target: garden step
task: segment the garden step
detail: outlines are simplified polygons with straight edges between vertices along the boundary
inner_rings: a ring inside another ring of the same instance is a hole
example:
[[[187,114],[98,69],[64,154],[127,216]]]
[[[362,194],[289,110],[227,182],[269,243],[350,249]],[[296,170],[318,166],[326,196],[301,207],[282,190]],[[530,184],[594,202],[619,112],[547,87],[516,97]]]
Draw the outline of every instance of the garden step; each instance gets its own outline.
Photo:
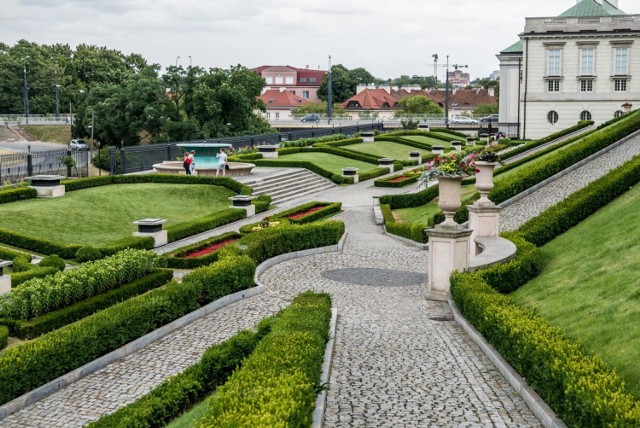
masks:
[[[279,172],[264,178],[250,181],[242,182],[246,185],[252,187],[258,187],[267,184],[280,181],[285,178],[296,177],[304,175],[307,175],[308,171],[304,169],[300,169],[298,170],[292,170]]]
[[[308,190],[303,193],[297,193],[286,197],[278,198],[276,202],[279,204],[308,194],[315,193],[333,188],[334,186],[330,185],[326,185],[322,186],[318,186]]]
[[[318,182],[318,177],[309,176],[303,175],[305,176],[299,176],[288,178],[278,182],[273,182],[268,184],[255,186],[253,187],[254,193],[258,192],[270,194],[275,190],[278,190],[288,186],[295,185],[299,186],[303,184],[313,183]],[[322,182],[327,182],[323,180]]]
[[[272,197],[273,204],[335,187],[335,184],[318,175],[306,170],[299,171],[291,172],[270,177],[266,180],[253,184],[247,183],[245,184],[252,186],[254,191],[253,195],[267,194]]]
[[[280,199],[285,196],[289,196],[291,195],[298,196],[304,194],[308,194],[316,191],[320,188],[324,189],[334,187],[330,183],[322,182],[315,182],[310,184],[309,183],[302,185],[289,187],[267,193],[273,200]]]

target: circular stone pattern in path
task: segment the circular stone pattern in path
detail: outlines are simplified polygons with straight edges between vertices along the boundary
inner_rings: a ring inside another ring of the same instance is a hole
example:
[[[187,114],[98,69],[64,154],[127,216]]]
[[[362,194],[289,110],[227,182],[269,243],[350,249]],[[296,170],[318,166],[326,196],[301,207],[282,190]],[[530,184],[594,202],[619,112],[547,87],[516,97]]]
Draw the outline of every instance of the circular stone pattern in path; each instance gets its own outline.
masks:
[[[360,285],[381,286],[407,286],[427,283],[427,274],[407,271],[371,268],[345,268],[326,271],[322,272],[322,276],[333,281],[344,282]]]

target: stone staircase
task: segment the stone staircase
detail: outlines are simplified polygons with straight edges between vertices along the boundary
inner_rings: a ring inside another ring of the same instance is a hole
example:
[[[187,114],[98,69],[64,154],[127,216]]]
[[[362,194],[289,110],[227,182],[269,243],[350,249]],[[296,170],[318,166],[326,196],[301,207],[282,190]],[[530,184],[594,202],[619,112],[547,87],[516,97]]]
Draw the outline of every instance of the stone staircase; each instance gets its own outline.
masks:
[[[22,142],[25,140],[11,130],[13,129],[12,128],[8,128],[3,126],[0,126],[0,142]]]
[[[302,196],[307,195],[336,187],[334,183],[320,176],[305,169],[291,169],[259,179],[242,182],[244,184],[253,188],[253,194],[256,195],[266,194],[272,197],[272,202],[274,205]]]

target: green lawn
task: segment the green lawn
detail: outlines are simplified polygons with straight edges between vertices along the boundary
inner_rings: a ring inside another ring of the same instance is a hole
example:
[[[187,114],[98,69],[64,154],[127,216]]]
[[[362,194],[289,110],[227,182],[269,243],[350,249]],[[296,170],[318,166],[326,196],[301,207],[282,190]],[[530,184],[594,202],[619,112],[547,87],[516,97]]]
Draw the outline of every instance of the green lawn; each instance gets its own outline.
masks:
[[[0,205],[0,228],[6,229],[32,236],[61,243],[87,244],[104,245],[132,235],[136,228],[131,222],[144,218],[163,218],[168,220],[166,226],[187,222],[199,218],[216,211],[228,208],[230,204],[227,198],[236,194],[230,190],[222,187],[206,185],[192,185],[147,183],[149,184],[124,184],[98,187],[66,193],[64,197],[52,199],[33,199]]]
[[[511,296],[517,304],[536,309],[537,313],[554,325],[562,327],[571,337],[580,341],[591,351],[601,357],[617,370],[636,396],[640,398],[640,365],[637,360],[640,353],[640,281],[637,276],[640,271],[640,243],[636,232],[640,227],[640,212],[637,207],[640,200],[640,186],[635,186],[629,192],[542,248],[546,263],[543,273]]]
[[[394,216],[398,222],[405,223],[411,223],[427,225],[428,219],[441,210],[438,206],[438,198],[435,198],[434,200],[424,205],[417,207],[398,209],[393,210]],[[465,185],[462,189],[462,194],[461,199],[464,199],[474,194],[476,190],[474,185]]]
[[[398,143],[385,141],[376,141],[373,143],[363,143],[345,146],[341,148],[363,153],[379,156],[380,158],[387,157],[397,160],[409,160],[409,152],[418,150],[423,158],[431,153],[430,151],[418,149],[416,148]]]
[[[209,406],[209,401],[211,396],[209,396],[182,415],[167,425],[167,428],[190,428],[195,426],[196,422],[206,415]]]
[[[354,167],[359,168],[360,173],[377,168],[377,165],[326,153],[311,152],[309,153],[298,153],[281,156],[273,161],[275,162],[282,161],[304,161],[313,163],[340,176],[342,173],[341,169],[347,167]]]
[[[432,146],[436,145],[441,146],[445,148],[451,148],[451,143],[449,142],[438,139],[425,136],[415,136],[409,135],[407,136],[402,136],[401,138],[408,140],[431,145]],[[462,143],[466,144],[466,141]]]

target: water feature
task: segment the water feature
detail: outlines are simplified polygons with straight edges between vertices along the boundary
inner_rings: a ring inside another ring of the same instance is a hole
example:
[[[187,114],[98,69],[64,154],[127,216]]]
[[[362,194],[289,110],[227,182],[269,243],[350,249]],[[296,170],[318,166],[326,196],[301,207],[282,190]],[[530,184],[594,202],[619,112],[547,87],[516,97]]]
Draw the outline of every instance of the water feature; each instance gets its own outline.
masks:
[[[231,147],[231,144],[214,143],[201,142],[203,143],[180,143],[175,145],[189,152],[194,149],[195,153],[196,169],[205,168],[217,168],[218,164],[218,160],[217,156],[222,148],[227,148]]]

